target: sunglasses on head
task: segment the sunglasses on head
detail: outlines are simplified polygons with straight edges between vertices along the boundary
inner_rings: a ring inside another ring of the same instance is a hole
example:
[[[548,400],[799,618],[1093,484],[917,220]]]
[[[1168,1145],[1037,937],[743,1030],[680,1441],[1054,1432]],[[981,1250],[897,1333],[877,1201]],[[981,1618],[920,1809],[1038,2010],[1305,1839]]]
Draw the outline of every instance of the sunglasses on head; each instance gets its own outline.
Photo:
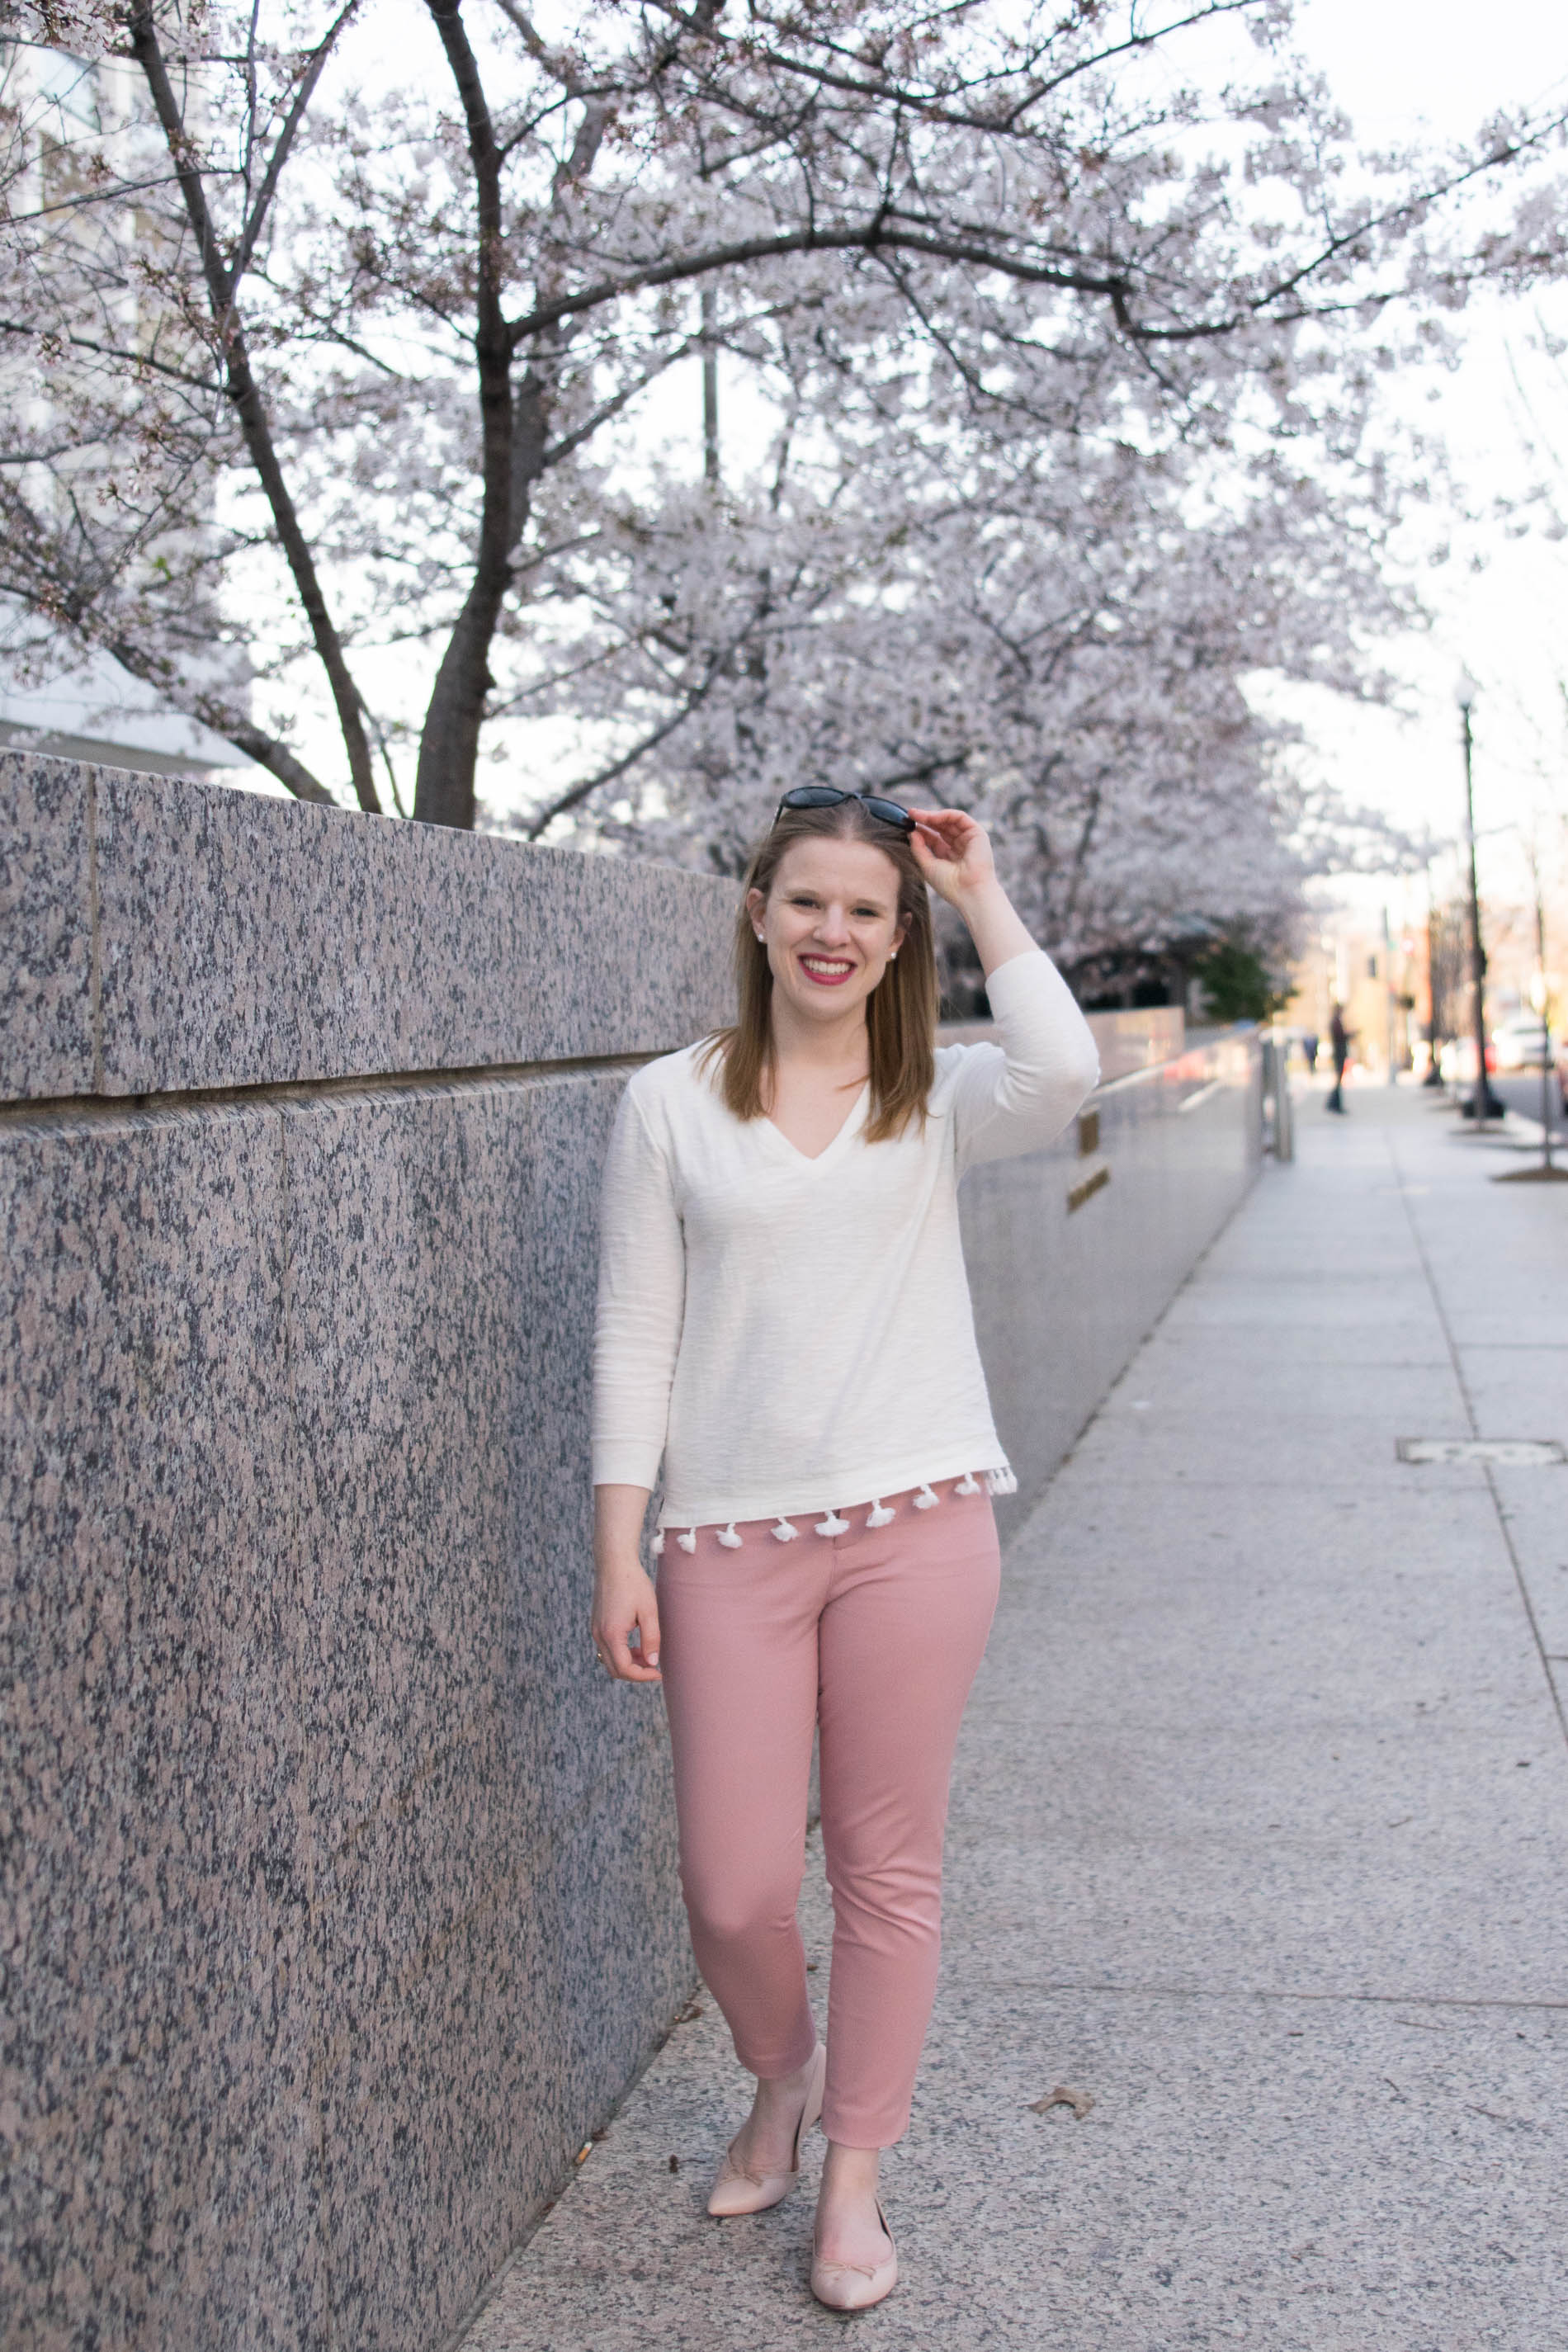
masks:
[[[914,834],[917,823],[910,812],[898,803],[883,797],[820,784],[798,787],[788,792],[780,799],[773,821],[775,824],[785,811],[827,808],[851,801],[858,801],[872,815],[907,834]]]

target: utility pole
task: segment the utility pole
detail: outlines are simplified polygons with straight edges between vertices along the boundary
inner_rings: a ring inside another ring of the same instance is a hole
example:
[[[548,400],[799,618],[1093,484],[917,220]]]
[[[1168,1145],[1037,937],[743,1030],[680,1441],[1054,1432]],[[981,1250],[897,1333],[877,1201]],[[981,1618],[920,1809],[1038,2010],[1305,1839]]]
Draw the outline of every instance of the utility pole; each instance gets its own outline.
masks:
[[[1537,967],[1531,980],[1531,1001],[1542,1023],[1542,1157],[1540,1164],[1521,1169],[1495,1178],[1494,1181],[1508,1183],[1531,1182],[1568,1183],[1568,1171],[1553,1164],[1552,1152],[1551,1102],[1552,1066],[1546,968],[1545,921],[1538,849],[1532,841],[1527,849],[1534,890]]]
[[[1442,1081],[1439,1066],[1439,1037],[1440,1019],[1437,967],[1435,958],[1435,914],[1431,859],[1426,862],[1426,971],[1428,992],[1428,1069],[1422,1083],[1427,1088],[1440,1088]]]
[[[1531,1002],[1542,1022],[1541,1108],[1542,1130],[1542,1172],[1549,1180],[1554,1173],[1552,1156],[1552,1115],[1551,1090],[1553,1072],[1547,981],[1545,921],[1539,853],[1533,840],[1527,851],[1532,878],[1536,936],[1536,970],[1531,982]]]
[[[716,487],[720,478],[720,455],[717,352],[714,337],[715,307],[713,291],[705,288],[700,295],[703,417],[703,470],[706,482]]]
[[[1391,1087],[1396,1085],[1394,993],[1393,966],[1393,942],[1387,904],[1382,909],[1383,964],[1386,1072],[1386,1084]]]
[[[1466,839],[1468,851],[1473,986],[1473,1022],[1477,1057],[1477,1076],[1470,1111],[1478,1129],[1489,1118],[1501,1116],[1504,1107],[1491,1088],[1486,1065],[1486,1037],[1484,1001],[1486,964],[1479,890],[1473,799],[1473,741],[1471,714],[1478,688],[1468,671],[1463,671],[1456,694],[1461,715],[1466,799]]]

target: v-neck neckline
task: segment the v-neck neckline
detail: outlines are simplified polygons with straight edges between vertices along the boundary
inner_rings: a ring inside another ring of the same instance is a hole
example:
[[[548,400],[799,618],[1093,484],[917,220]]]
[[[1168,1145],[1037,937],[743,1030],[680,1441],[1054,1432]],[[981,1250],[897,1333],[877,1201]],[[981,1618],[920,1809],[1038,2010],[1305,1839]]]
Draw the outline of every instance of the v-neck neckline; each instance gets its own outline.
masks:
[[[835,1156],[863,1123],[870,1090],[868,1078],[862,1086],[838,1129],[821,1151],[815,1155],[806,1154],[785,1135],[771,1118],[764,1115],[763,1123],[780,1147],[803,1169],[819,1169]]]

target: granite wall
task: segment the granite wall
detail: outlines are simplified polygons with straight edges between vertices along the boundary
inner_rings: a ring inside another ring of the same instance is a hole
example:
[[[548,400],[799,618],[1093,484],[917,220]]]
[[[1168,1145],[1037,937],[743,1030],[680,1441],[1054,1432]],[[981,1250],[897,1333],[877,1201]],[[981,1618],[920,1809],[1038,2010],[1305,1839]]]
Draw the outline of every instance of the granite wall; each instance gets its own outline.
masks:
[[[10,2351],[434,2352],[515,2243],[689,1991],[658,1699],[601,1682],[582,1629],[589,1538],[584,1439],[597,1166],[626,1068],[706,1028],[723,1013],[731,892],[700,878],[14,753],[0,755],[0,1210],[5,1238],[0,1514],[5,1905],[0,1962],[0,2339]],[[1234,1040],[1142,1068],[1101,1090],[1099,1120],[1037,1160],[980,1173],[964,1205],[983,1336],[1004,1433],[1032,1493],[1247,1181],[1256,1156],[1255,1052]]]
[[[990,1164],[972,1171],[961,1195],[963,1226],[980,1340],[1000,1433],[1020,1481],[1018,1496],[997,1507],[1005,1535],[1032,1506],[1088,1420],[1256,1177],[1262,1156],[1261,1057],[1257,1032],[1245,1028],[1200,1038],[1165,1061],[1136,1067],[1101,1086],[1079,1119],[1050,1151],[1027,1160]]]

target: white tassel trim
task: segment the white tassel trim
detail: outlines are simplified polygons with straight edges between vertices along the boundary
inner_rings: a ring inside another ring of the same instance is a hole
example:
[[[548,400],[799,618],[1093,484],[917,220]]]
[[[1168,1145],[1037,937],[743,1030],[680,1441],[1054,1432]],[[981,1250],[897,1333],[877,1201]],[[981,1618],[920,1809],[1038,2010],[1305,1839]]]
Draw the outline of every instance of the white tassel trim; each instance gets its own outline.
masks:
[[[1018,1490],[1016,1475],[1005,1464],[982,1473],[985,1490],[993,1496],[1015,1495]],[[851,1522],[833,1506],[824,1518],[815,1523],[815,1533],[829,1539],[852,1531]],[[878,1530],[892,1523],[897,1512],[876,1497],[867,1517],[866,1528]],[[936,1507],[942,1498],[927,1482],[912,1496],[913,1508],[923,1511]],[[770,1530],[775,1540],[785,1544],[795,1539],[802,1531],[782,1515]],[[726,1549],[742,1549],[743,1540],[732,1521],[722,1529],[715,1529],[717,1542]],[[982,1491],[981,1478],[968,1471],[952,1489],[956,1496],[971,1496]],[[679,1547],[689,1555],[696,1551],[696,1526],[677,1533]],[[668,1531],[661,1527],[655,1534],[649,1549],[656,1558],[664,1554]]]

